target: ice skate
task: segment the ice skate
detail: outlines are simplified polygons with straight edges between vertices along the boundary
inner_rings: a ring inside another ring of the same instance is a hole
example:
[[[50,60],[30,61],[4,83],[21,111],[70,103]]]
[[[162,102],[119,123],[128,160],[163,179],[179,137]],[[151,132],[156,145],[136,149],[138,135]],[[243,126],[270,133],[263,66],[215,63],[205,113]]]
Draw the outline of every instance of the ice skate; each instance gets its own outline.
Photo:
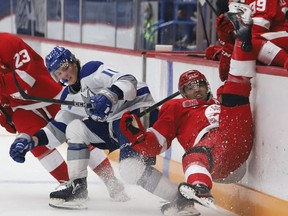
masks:
[[[130,198],[127,194],[126,194],[124,185],[115,177],[112,177],[105,183],[107,187],[110,197],[114,200],[120,202],[125,202],[131,199]]]
[[[87,207],[85,203],[88,197],[87,182],[86,178],[81,178],[79,179],[75,179],[70,181],[63,184],[66,188],[52,192],[50,194],[50,200],[49,204],[51,207],[67,209],[87,209]]]
[[[234,29],[235,37],[241,41],[242,41],[242,45],[241,46],[242,50],[247,52],[251,50],[252,48],[251,38],[252,36],[251,30],[252,22],[253,22],[251,16],[252,12],[250,7],[247,5],[232,2],[229,6],[229,12],[226,13],[227,18],[230,20],[234,27]]]
[[[183,196],[187,199],[189,200],[193,200],[197,202],[202,205],[207,207],[216,209],[214,197],[211,195],[210,190],[208,187],[202,184],[192,185],[185,183],[181,183],[178,189],[180,193]]]
[[[187,199],[178,192],[177,197],[173,202],[167,203],[162,206],[161,209],[162,214],[166,216],[199,216],[200,214],[201,213],[197,211],[194,206],[194,201],[192,200]]]

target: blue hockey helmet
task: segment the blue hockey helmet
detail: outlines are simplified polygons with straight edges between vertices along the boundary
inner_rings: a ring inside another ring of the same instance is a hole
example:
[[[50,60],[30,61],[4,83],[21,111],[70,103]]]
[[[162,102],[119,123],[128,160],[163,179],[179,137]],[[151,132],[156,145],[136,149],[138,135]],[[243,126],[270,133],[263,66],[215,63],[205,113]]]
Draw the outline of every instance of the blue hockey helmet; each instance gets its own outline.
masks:
[[[76,62],[77,60],[75,56],[67,49],[63,47],[57,46],[53,48],[53,50],[45,57],[46,66],[48,70],[51,74],[56,81],[57,79],[57,75],[56,77],[55,72],[63,63],[68,62]]]

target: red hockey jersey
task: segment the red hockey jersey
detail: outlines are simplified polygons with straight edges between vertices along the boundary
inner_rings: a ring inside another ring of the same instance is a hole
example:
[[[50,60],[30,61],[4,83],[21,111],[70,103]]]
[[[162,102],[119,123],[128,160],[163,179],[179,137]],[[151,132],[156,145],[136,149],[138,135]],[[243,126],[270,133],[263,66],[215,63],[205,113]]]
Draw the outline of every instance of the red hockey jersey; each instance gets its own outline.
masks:
[[[287,31],[288,29],[288,25],[287,21],[285,17],[288,9],[288,0],[246,0],[245,3],[247,4],[251,7],[253,16],[253,34],[258,33],[272,32],[283,31]]]
[[[23,89],[30,95],[51,98],[57,97],[57,95],[62,91],[62,86],[53,80],[45,66],[43,59],[27,44],[23,40],[17,36],[9,33],[0,33],[0,96],[9,98],[10,106],[14,109],[21,108],[30,110],[47,106],[47,103],[26,101],[22,98],[15,85],[12,71],[14,71],[17,79]]]

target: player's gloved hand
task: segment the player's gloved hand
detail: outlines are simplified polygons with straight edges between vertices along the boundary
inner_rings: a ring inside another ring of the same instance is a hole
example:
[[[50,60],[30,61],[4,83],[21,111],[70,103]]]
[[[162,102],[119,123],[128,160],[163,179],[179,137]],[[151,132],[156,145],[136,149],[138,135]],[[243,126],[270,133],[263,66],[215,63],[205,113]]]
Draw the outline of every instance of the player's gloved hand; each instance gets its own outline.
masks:
[[[112,106],[117,103],[118,99],[118,98],[117,94],[113,92],[108,88],[104,89],[102,89],[99,93],[95,95],[90,98],[89,102],[92,106],[93,107],[89,109],[90,117],[91,115],[92,119],[99,121],[105,121],[110,113],[111,113]]]
[[[9,133],[11,133],[15,134],[17,131],[13,123],[14,122],[9,122],[8,119],[7,120],[5,116],[0,110],[0,125],[6,129]],[[9,115],[12,119],[13,112],[11,108],[9,107],[2,107],[5,111],[7,115]]]
[[[10,149],[9,153],[13,160],[19,163],[24,163],[25,161],[25,156],[28,151],[32,150],[35,146],[35,144],[32,138],[29,134],[23,133],[21,133],[17,135],[16,138],[12,144],[10,148]]]
[[[216,18],[216,27],[217,31],[218,39],[221,45],[224,45],[228,43],[233,45],[235,41],[234,27],[233,25],[230,21],[225,14],[222,14]]]
[[[125,136],[129,139],[132,144],[133,145],[134,145],[141,142],[145,139],[145,129],[138,116],[129,112],[125,112],[122,116],[120,122],[120,129]]]
[[[219,60],[219,56],[221,52],[222,46],[214,45],[210,45],[205,51],[206,59],[211,60],[217,61]]]

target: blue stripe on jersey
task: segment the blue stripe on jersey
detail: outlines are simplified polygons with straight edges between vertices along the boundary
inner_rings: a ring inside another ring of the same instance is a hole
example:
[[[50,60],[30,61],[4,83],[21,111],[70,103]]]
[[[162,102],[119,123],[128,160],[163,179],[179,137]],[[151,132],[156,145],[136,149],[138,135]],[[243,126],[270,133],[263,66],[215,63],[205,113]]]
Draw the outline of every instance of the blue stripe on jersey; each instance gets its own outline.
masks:
[[[54,126],[64,133],[65,133],[67,125],[63,123],[55,121],[56,120],[52,120],[51,122],[53,125]]]
[[[63,91],[60,98],[61,100],[65,100],[66,99],[68,94],[69,94],[68,87],[66,87]]]
[[[91,61],[87,63],[81,68],[80,75],[80,79],[81,79],[88,76],[92,74],[96,71],[97,71],[99,67],[103,64],[103,62],[97,61]]]
[[[103,71],[102,72],[102,73],[107,75],[111,77],[116,74],[120,72],[115,71],[111,69],[107,69]],[[119,78],[118,77],[118,79],[119,79]]]
[[[140,96],[148,93],[149,95],[150,93],[150,91],[148,87],[146,86],[147,87],[143,87],[137,90],[137,96]]]

